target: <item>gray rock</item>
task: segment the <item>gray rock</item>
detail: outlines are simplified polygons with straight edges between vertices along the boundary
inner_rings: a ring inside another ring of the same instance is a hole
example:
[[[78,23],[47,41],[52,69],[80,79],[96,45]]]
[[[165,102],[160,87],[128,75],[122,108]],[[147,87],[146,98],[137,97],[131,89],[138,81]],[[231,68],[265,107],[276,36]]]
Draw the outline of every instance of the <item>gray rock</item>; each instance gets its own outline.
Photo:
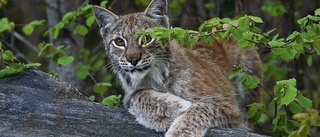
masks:
[[[60,81],[50,75],[40,71],[31,69],[17,75],[7,77],[0,79],[0,136],[8,137],[25,136],[39,137],[40,136],[81,136],[125,137],[159,137],[164,135],[154,130],[148,129],[135,122],[134,118],[124,109],[117,107],[109,107],[96,103],[90,101],[77,90],[65,82]],[[262,136],[239,129],[211,129],[206,136],[232,136],[236,137],[241,136]]]

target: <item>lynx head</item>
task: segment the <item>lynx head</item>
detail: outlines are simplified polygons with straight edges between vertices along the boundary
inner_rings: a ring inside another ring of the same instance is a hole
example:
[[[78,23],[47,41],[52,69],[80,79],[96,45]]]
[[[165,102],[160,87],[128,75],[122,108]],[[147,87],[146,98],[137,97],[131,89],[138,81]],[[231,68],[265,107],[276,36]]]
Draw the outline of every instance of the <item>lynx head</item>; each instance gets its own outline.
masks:
[[[119,74],[127,75],[132,78],[137,76],[140,77],[145,76],[148,72],[152,71],[156,71],[160,73],[161,69],[162,65],[167,64],[168,56],[168,48],[162,45],[160,41],[147,35],[145,41],[140,38],[134,38],[135,33],[140,30],[147,29],[151,29],[157,27],[168,27],[169,25],[167,14],[167,0],[152,0],[149,5],[144,12],[134,13],[126,15],[120,16],[117,15],[108,10],[98,6],[94,6],[94,14],[97,22],[100,28],[100,32],[103,38],[105,48],[108,55],[113,65],[115,72]]]

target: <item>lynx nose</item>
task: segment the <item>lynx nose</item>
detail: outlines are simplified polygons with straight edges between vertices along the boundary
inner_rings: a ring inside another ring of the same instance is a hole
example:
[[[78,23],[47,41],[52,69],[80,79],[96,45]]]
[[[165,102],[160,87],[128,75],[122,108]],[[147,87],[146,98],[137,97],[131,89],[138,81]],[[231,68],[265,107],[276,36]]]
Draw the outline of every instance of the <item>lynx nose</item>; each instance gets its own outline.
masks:
[[[137,55],[139,56],[128,56],[126,57],[128,62],[129,62],[134,66],[136,66],[140,60],[141,58],[141,54]]]

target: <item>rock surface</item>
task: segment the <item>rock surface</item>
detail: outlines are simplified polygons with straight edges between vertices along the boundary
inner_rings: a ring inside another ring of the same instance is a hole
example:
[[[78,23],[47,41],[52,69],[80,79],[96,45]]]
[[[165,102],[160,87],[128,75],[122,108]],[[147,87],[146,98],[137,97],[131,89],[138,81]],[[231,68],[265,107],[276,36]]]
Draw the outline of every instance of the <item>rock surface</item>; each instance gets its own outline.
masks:
[[[103,105],[89,101],[76,89],[71,86],[67,83],[58,80],[46,73],[36,70],[27,70],[22,73],[17,75],[6,77],[0,80],[0,137],[33,136],[92,136],[115,137],[161,137],[165,133],[160,133],[150,129],[147,129],[135,122],[134,118],[124,109],[117,107],[107,107]],[[220,136],[243,137],[250,136],[257,137],[262,135],[251,133],[238,129],[211,129],[206,136]]]

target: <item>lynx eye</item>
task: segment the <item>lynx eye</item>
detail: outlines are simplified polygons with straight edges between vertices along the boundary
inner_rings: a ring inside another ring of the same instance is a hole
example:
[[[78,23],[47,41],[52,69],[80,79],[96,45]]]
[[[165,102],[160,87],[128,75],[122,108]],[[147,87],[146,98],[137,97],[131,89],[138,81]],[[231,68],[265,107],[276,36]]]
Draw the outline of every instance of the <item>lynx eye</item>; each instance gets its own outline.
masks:
[[[121,38],[116,38],[114,41],[114,42],[117,46],[121,47],[125,46],[125,41]]]
[[[150,35],[146,35],[144,40],[144,37],[140,37],[139,39],[139,43],[142,45],[147,45],[154,41],[154,37],[153,39]]]

